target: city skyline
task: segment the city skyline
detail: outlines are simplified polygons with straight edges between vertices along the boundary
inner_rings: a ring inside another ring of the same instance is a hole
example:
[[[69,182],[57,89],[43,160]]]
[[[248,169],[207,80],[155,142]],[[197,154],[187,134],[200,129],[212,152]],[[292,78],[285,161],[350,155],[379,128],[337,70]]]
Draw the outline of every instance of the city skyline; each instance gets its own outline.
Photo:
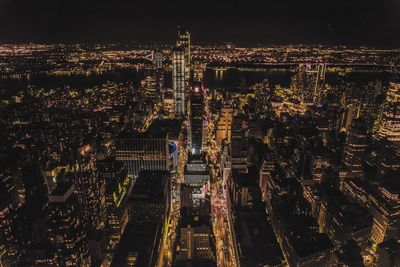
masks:
[[[56,4],[41,0],[32,14],[9,21],[10,25],[44,13],[22,31],[5,38],[24,36],[24,43],[0,43],[0,267],[40,266],[125,267],[243,267],[261,266],[282,267],[400,267],[400,48],[396,44],[397,33],[380,30],[395,30],[394,9],[380,22],[359,20],[370,9],[369,19],[383,17],[383,9],[398,7],[392,0],[379,5],[374,0],[367,0],[363,10],[359,0],[329,2],[330,10],[313,0],[305,2],[287,0],[258,6],[253,2],[214,3],[198,2],[195,9],[185,4],[151,1],[134,5],[123,1],[98,3],[68,1]],[[276,41],[302,39],[302,44],[266,45],[253,42],[265,34]],[[350,40],[353,44],[377,38],[393,48],[336,45]],[[37,37],[39,27],[45,41],[65,38],[56,44],[30,43],[25,40]],[[23,8],[27,6],[26,0],[15,2],[4,0],[0,5]],[[92,40],[92,36],[108,39],[106,43],[81,42],[79,36]],[[135,20],[140,21],[119,41],[115,41]],[[81,22],[104,16],[89,26]],[[49,15],[58,17],[52,25],[48,23]],[[327,45],[305,44],[323,40]],[[135,42],[127,41],[135,31]],[[221,44],[209,44],[210,39],[217,40]],[[175,26],[174,34],[165,29]],[[21,9],[18,16],[24,16],[26,11]],[[147,35],[153,42],[146,45]],[[179,25],[172,21],[179,17]]]

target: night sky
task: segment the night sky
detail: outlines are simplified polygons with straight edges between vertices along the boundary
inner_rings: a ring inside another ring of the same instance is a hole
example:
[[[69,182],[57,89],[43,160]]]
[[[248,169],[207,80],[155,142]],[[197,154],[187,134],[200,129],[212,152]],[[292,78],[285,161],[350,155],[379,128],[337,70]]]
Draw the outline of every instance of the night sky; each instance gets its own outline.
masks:
[[[211,0],[200,1],[149,0],[143,1],[129,0],[78,0],[0,0],[0,42],[115,42],[136,41],[140,43],[173,43],[178,25],[183,25],[191,31],[194,43],[201,44],[233,42],[245,45],[253,45],[258,43],[273,44],[303,43],[340,44],[379,46],[390,47],[400,47],[400,0],[292,0],[234,1]]]

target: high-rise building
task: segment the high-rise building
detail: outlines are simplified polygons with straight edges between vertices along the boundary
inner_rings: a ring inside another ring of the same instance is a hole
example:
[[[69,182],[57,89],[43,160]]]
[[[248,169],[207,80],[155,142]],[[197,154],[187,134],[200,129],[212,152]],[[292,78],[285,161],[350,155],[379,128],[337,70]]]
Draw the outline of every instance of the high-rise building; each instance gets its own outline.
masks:
[[[339,131],[343,131],[346,132],[348,131],[354,116],[354,106],[351,104],[350,103],[347,107],[342,110],[341,110],[339,123],[338,128]]]
[[[123,132],[116,138],[116,159],[124,162],[130,175],[138,176],[141,170],[169,170],[169,158],[168,137],[168,133],[149,131],[144,133],[136,132]]]
[[[186,87],[185,58],[185,49],[182,47],[175,47],[172,51],[172,86],[174,95],[175,115],[179,117],[186,114],[186,91],[185,93]]]
[[[49,237],[56,250],[56,261],[61,266],[90,266],[91,262],[91,259],[89,255],[87,244],[86,232],[84,228],[82,215],[79,202],[74,192],[75,186],[71,183],[60,182],[49,197],[49,203],[48,207],[49,211]]]
[[[379,146],[377,150],[378,155],[377,162],[377,174],[376,172],[377,177],[376,178],[380,179],[383,177],[385,177],[391,173],[400,170],[400,164],[399,157],[400,151],[397,151],[395,145],[391,142],[386,139],[380,141]]]
[[[96,176],[96,172],[94,147],[90,144],[86,144],[79,148],[79,154],[77,160],[77,165],[73,167],[73,172],[66,174],[67,181],[73,182],[75,186],[75,190],[78,199],[81,204],[82,211],[84,223],[85,227],[99,228],[99,214],[100,210],[99,199],[99,188],[100,186],[99,181]]]
[[[185,74],[185,88],[189,87],[191,71],[191,54],[190,50],[191,50],[190,34],[187,30],[182,27],[178,27],[178,34],[177,47],[180,47],[184,49],[184,56],[185,66],[184,70]]]
[[[222,142],[221,146],[220,157],[220,165],[222,172],[223,184],[225,185],[229,176],[230,176],[231,172],[231,158],[230,147],[228,142],[226,139]]]
[[[159,92],[158,91],[157,77],[155,76],[146,76],[145,79],[141,81],[141,88],[144,92],[144,95],[149,98],[153,98],[157,97]]]
[[[191,113],[190,118],[190,150],[191,154],[201,154],[202,150],[203,140],[203,130],[204,104],[204,100],[202,83],[197,82],[193,84],[190,97],[190,109]]]
[[[203,66],[199,64],[195,65],[194,68],[193,73],[194,71],[193,80],[195,82],[203,82],[204,72],[204,66]]]
[[[21,205],[16,199],[11,192],[9,192],[0,180],[0,266],[18,266],[19,262],[24,254],[24,250],[22,247],[21,239],[18,237],[17,222]]]
[[[376,266],[383,267],[385,267],[400,266],[400,240],[391,238],[379,244],[376,251],[377,258],[376,262]]]
[[[157,50],[154,51],[153,63],[155,68],[157,69],[155,70],[159,69],[162,69],[163,67],[163,54],[162,50],[157,49]]]
[[[165,171],[142,171],[134,185],[129,201],[129,210],[130,222],[137,224],[143,224],[154,223],[162,225],[166,225],[168,220],[168,215],[170,210],[171,200],[171,194],[170,173]]]
[[[380,140],[385,138],[394,143],[400,144],[400,83],[391,82],[389,86],[383,106],[377,122],[377,128],[376,135]]]
[[[155,81],[156,96],[162,99],[164,99],[165,91],[164,84],[163,63],[164,58],[162,49],[156,49],[153,53],[153,65],[155,69],[153,77],[154,77]]]
[[[301,64],[299,67],[299,71],[293,78],[292,83],[292,87],[298,94],[303,100],[304,102],[308,103],[312,103],[312,102],[316,103],[320,101],[322,94],[323,84],[325,80],[326,68],[326,64],[321,63],[316,65],[308,64]]]
[[[100,216],[101,220],[105,226],[105,229],[107,233],[108,243],[107,248],[111,250],[115,249],[118,244],[126,226],[128,221],[127,199],[131,186],[131,180],[123,163],[115,160],[115,158],[109,158],[98,162],[97,161],[98,171],[98,178],[101,184],[100,191],[100,197],[101,209]]]
[[[204,215],[187,215],[182,218],[180,232],[180,238],[179,242],[180,246],[180,250],[176,258],[176,262],[173,266],[186,266],[185,263],[197,263],[196,267],[197,266],[215,266],[215,259],[214,254],[212,249],[210,220],[210,216]]]
[[[373,220],[370,239],[372,241],[373,247],[380,243],[391,238],[399,239],[399,234],[398,227],[400,219],[400,211],[399,182],[393,177],[391,177],[377,187],[372,187],[360,179],[349,179],[345,181],[342,191],[349,197],[359,203],[368,210],[373,217]]]
[[[231,129],[232,121],[234,110],[231,106],[227,105],[224,105],[221,109],[217,125],[216,137],[216,141],[218,145],[221,145],[223,140],[226,138],[229,144],[231,141]]]
[[[243,125],[243,119],[239,116],[234,116],[232,121],[231,132],[231,141],[230,145],[231,157],[231,165],[232,169],[240,169],[243,171],[247,171],[247,167],[248,145],[248,140],[247,133]]]
[[[343,160],[344,163],[351,172],[356,173],[361,173],[362,169],[362,165],[364,154],[366,150],[368,141],[367,136],[367,130],[366,125],[364,119],[358,118],[353,120],[349,129],[346,141]]]
[[[209,170],[203,156],[199,155],[190,155],[188,161],[185,167],[184,176],[184,182],[192,188],[192,198],[195,202],[197,199],[205,199],[206,195],[210,195],[209,187],[210,189],[210,179]],[[192,206],[196,206],[196,202],[195,204]]]
[[[227,187],[229,188],[230,196],[231,194],[232,203],[238,207],[246,207],[251,208],[259,206],[261,203],[261,194],[259,186],[257,184],[258,177],[257,172],[255,168],[250,168],[247,173],[242,172],[237,169],[232,169],[231,179],[228,179]]]

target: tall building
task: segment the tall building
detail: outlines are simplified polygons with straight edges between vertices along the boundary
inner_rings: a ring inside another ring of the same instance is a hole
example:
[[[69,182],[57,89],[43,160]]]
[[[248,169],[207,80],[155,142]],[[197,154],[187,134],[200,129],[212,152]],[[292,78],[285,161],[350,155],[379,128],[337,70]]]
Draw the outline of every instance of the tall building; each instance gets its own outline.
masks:
[[[159,94],[158,89],[157,77],[155,76],[148,76],[143,80],[141,82],[141,88],[144,92],[144,95],[149,98],[156,98],[158,95]]]
[[[231,197],[232,203],[238,207],[249,207],[247,208],[259,207],[261,203],[261,192],[259,187],[257,184],[258,177],[256,169],[254,167],[249,169],[247,173],[242,172],[237,169],[232,169],[231,179],[228,179],[227,187],[229,190]]]
[[[78,199],[81,204],[82,211],[85,227],[99,228],[99,213],[100,209],[99,200],[99,182],[96,176],[96,169],[95,162],[96,160],[93,146],[89,144],[85,145],[80,147],[79,150],[79,154],[77,160],[77,165],[73,167],[74,172],[66,175],[67,180],[74,183],[75,187],[75,191]]]
[[[9,193],[4,184],[3,185],[0,180],[0,266],[17,266],[22,258],[24,251],[22,245],[21,240],[18,236],[17,222],[19,216],[18,212],[21,207],[21,205],[16,199],[10,191]]]
[[[247,131],[243,126],[243,119],[239,116],[234,116],[232,121],[231,132],[231,141],[230,145],[231,159],[231,165],[232,169],[240,169],[246,172],[247,170],[248,143]]]
[[[223,140],[226,138],[229,144],[231,141],[231,129],[232,121],[234,110],[231,106],[228,105],[224,105],[221,109],[217,125],[216,136],[216,141],[218,145],[221,145]]]
[[[154,51],[153,63],[155,68],[157,69],[155,70],[159,69],[162,69],[163,67],[163,54],[162,50],[157,49],[157,50]]]
[[[155,70],[154,75],[156,82],[156,92],[157,92],[156,96],[162,99],[164,99],[165,92],[164,85],[163,63],[164,58],[162,49],[158,49],[154,51],[153,58],[153,63]]]
[[[347,107],[342,110],[341,110],[339,123],[338,128],[339,131],[343,131],[346,132],[348,131],[354,116],[354,106],[351,104],[350,103]]]
[[[292,83],[292,87],[297,94],[307,103],[312,103],[312,102],[316,103],[320,101],[322,94],[323,84],[325,80],[326,68],[326,64],[321,63],[316,65],[308,64],[301,64],[299,67],[299,71],[293,78]]]
[[[112,250],[116,248],[127,224],[128,220],[127,199],[131,186],[131,180],[122,162],[116,161],[113,157],[97,162],[98,168],[98,178],[101,184],[100,191],[100,198],[101,208],[100,217],[105,227],[107,235],[107,249]]]
[[[400,266],[400,240],[396,239],[388,239],[378,245],[376,253],[377,257],[376,266],[383,267],[387,267]]]
[[[399,159],[400,155],[400,151],[397,151],[395,145],[391,142],[386,139],[380,141],[379,146],[377,150],[378,155],[377,162],[377,172],[376,174],[378,179],[379,179],[388,175],[389,175],[395,171],[396,171],[400,170],[400,163]]]
[[[350,126],[346,141],[343,159],[344,163],[351,172],[356,173],[361,173],[362,169],[362,165],[364,154],[366,150],[368,142],[367,135],[367,128],[364,120],[360,118],[356,118],[358,119],[354,119]]]
[[[192,189],[192,197],[193,201],[197,201],[199,199],[205,199],[210,193],[209,189],[210,187],[210,179],[209,170],[203,156],[199,155],[190,155],[188,161],[185,167],[184,176],[184,180],[185,184],[190,186]],[[193,206],[196,206],[196,203],[193,203]]]
[[[202,150],[203,140],[203,128],[204,106],[204,100],[202,83],[197,82],[192,85],[190,100],[190,108],[191,112],[190,119],[190,150],[191,154],[201,154]]]
[[[186,91],[185,93],[186,87],[185,58],[185,48],[176,46],[172,51],[172,85],[174,96],[175,116],[179,117],[186,114]]]
[[[395,177],[391,177],[377,187],[372,187],[360,179],[349,179],[344,182],[342,192],[352,199],[359,203],[368,210],[373,217],[373,220],[370,239],[374,248],[378,244],[386,240],[393,238],[398,239],[399,237],[399,233],[398,228],[400,220],[400,205],[399,182]]]
[[[116,138],[116,159],[124,162],[130,175],[138,176],[141,170],[169,170],[169,158],[168,137],[168,133],[157,132],[153,131],[149,131],[144,133],[136,132],[123,132]]]
[[[74,192],[75,186],[71,183],[60,182],[49,197],[49,236],[50,240],[53,244],[56,250],[56,259],[59,266],[90,266],[91,262],[91,259],[89,255],[87,244],[86,232],[84,228],[79,202]]]
[[[168,215],[170,210],[171,200],[171,194],[170,173],[165,171],[142,171],[133,187],[132,193],[129,199],[129,212],[130,222],[137,224],[147,224],[154,223],[162,225],[166,225],[168,221]]]
[[[193,81],[196,82],[203,82],[204,72],[204,66],[199,64],[198,64],[194,66],[193,73],[194,73],[193,76]]]
[[[184,56],[185,66],[184,70],[185,74],[185,88],[189,87],[191,72],[191,54],[190,50],[191,46],[190,39],[190,34],[187,30],[182,27],[178,27],[178,34],[177,47],[180,47],[184,49]]]
[[[210,216],[202,215],[193,215],[189,216],[185,216],[181,222],[180,235],[180,251],[178,252],[174,266],[189,266],[185,264],[191,263],[195,263],[194,267],[195,266],[215,266],[215,259],[214,254],[212,248],[211,236],[210,221]]]
[[[387,91],[386,96],[380,115],[378,119],[376,136],[380,139],[384,139],[385,138],[392,142],[397,143],[395,144],[400,144],[400,83],[391,82]]]

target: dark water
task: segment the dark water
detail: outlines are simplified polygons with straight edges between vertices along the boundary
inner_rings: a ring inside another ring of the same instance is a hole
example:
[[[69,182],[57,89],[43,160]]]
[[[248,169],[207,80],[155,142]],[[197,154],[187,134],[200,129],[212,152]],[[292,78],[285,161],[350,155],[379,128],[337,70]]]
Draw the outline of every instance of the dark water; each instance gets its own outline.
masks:
[[[241,86],[248,87],[267,79],[271,85],[275,85],[279,84],[284,87],[289,86],[292,74],[287,71],[240,71],[236,69],[230,69],[226,71],[221,72],[221,71],[218,72],[213,70],[207,69],[205,73],[204,81],[207,88],[214,89],[221,88],[223,89],[236,88]]]
[[[65,86],[69,86],[73,88],[85,88],[92,87],[109,81],[118,82],[116,83],[131,81],[138,87],[141,81],[149,72],[145,70],[133,70],[111,71],[106,73],[87,76],[80,75],[66,76],[51,76],[42,74],[34,76],[29,79],[16,79],[0,80],[0,89],[2,93],[11,94],[23,90],[29,85],[34,85],[39,88],[62,88]],[[207,88],[214,89],[228,90],[243,87],[247,87],[263,81],[266,78],[271,85],[280,85],[284,87],[289,87],[293,73],[288,71],[280,70],[257,71],[257,70],[244,71],[235,69],[231,69],[224,71],[215,71],[208,68],[204,74],[204,83]],[[392,78],[390,74],[386,73],[352,73],[342,76],[335,73],[327,73],[327,82],[333,84],[340,80],[343,80],[361,85],[365,84],[371,81],[381,80],[385,84]],[[165,72],[165,87],[171,87],[171,72]]]
[[[257,71],[240,71],[236,69],[230,69],[222,72],[209,69],[207,69],[204,74],[204,84],[206,88],[213,89],[225,89],[227,90],[241,87],[242,86],[247,87],[263,81],[264,79],[268,79],[271,85],[279,84],[283,86],[289,86],[292,74],[287,71],[263,71],[265,72]],[[167,87],[171,87],[171,78],[172,74],[170,72],[165,74],[165,84]]]

